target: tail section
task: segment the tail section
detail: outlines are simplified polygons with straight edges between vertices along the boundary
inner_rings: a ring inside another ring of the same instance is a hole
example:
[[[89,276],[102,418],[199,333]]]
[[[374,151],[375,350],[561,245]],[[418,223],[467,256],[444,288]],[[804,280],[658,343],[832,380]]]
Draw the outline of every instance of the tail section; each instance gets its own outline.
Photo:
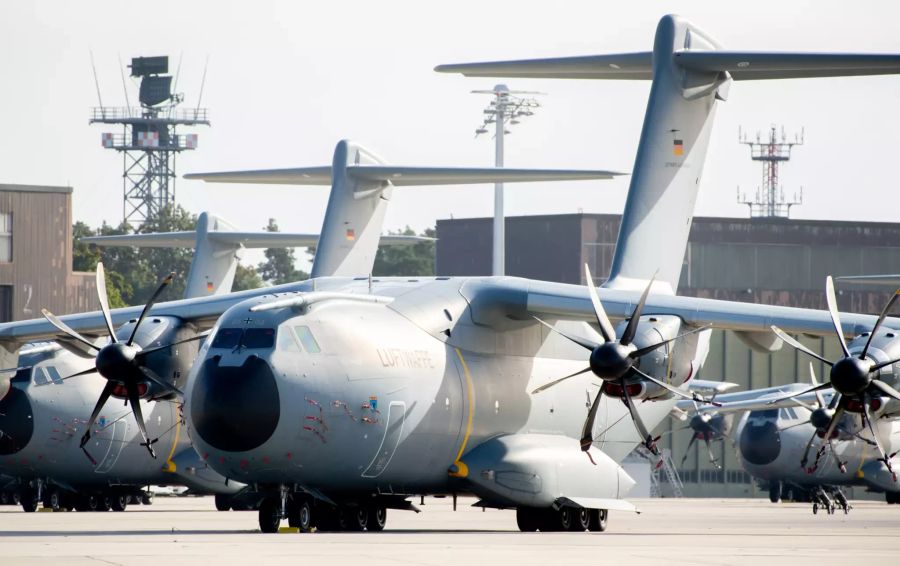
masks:
[[[190,174],[186,178],[217,182],[291,184],[304,185],[331,183],[331,191],[311,276],[359,276],[371,273],[380,239],[389,238],[381,236],[385,212],[395,187],[566,180],[608,179],[621,173],[599,170],[554,170],[442,167],[415,167],[387,165],[376,155],[355,142],[343,140],[336,147],[331,168],[322,167]]]
[[[900,73],[900,56],[875,54],[786,53],[722,51],[712,39],[697,27],[680,17],[669,15],[662,18],[657,27],[653,52],[438,66],[435,70],[475,76],[617,79],[652,79],[652,85],[628,196],[607,287],[640,291],[655,274],[658,292],[673,293],[678,285],[717,101],[727,99],[731,80],[798,78],[892,74]]]

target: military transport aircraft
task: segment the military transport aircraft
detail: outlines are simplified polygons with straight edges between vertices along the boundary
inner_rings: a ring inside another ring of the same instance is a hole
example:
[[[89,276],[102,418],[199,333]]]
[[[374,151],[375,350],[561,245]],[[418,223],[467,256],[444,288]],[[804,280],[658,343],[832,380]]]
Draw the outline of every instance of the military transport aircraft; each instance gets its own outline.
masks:
[[[0,473],[16,478],[3,483],[7,500],[18,498],[26,511],[33,511],[41,500],[51,507],[123,510],[130,496],[140,497],[143,485],[177,483],[202,491],[232,494],[244,485],[228,481],[201,462],[181,429],[180,386],[197,354],[196,342],[207,335],[188,320],[162,315],[145,316],[168,283],[167,278],[139,316],[133,316],[116,330],[107,314],[100,336],[67,334],[66,324],[48,312],[44,316],[65,338],[51,336],[54,342],[26,346],[20,353],[19,371],[0,384]],[[371,273],[378,243],[398,245],[430,239],[416,236],[382,236],[380,232],[387,201],[385,191],[370,192],[368,196],[355,190],[369,180],[349,182],[336,176],[323,229],[324,236],[301,234],[239,232],[222,219],[201,213],[196,232],[121,235],[86,238],[87,242],[105,245],[164,247],[193,245],[195,253],[185,290],[186,298],[228,296],[242,248],[318,245],[312,272],[322,275],[363,275]],[[477,182],[612,178],[613,172],[492,169],[375,167],[355,169],[362,175],[404,176],[405,184],[455,184]],[[373,159],[372,154],[352,142],[340,142],[335,157],[355,163]],[[306,169],[308,184],[328,184],[331,179],[330,167]],[[108,312],[102,266],[98,266],[98,289],[102,311]],[[165,464],[155,462],[154,446],[164,448]],[[123,381],[108,381],[90,373],[122,375]],[[110,396],[129,399],[127,404],[106,403]],[[145,420],[139,397],[149,409]],[[103,334],[113,343],[107,349]]]
[[[459,278],[370,278],[318,277],[306,282],[224,296],[156,304],[152,312],[211,330],[184,386],[186,424],[195,447],[210,466],[226,477],[249,484],[263,498],[258,517],[262,531],[274,531],[284,517],[297,527],[384,529],[387,508],[410,508],[409,495],[475,493],[483,506],[515,508],[521,530],[605,529],[609,510],[635,509],[623,499],[633,482],[618,463],[638,444],[656,448],[648,431],[667,415],[679,396],[705,401],[684,389],[707,355],[708,327],[731,329],[770,349],[780,344],[771,324],[790,333],[857,335],[875,328],[877,317],[849,314],[837,321],[829,312],[675,296],[715,108],[733,80],[900,73],[900,55],[799,54],[722,51],[702,30],[677,16],[666,16],[659,22],[653,52],[556,60],[461,65],[438,68],[484,75],[652,79],[648,107],[609,280],[598,293],[588,272],[587,287],[507,277]],[[393,185],[406,180],[404,173],[336,158],[331,172],[335,182],[356,183],[347,195],[389,196]],[[0,325],[0,363],[13,364],[18,343],[57,335],[59,328],[40,320]],[[887,398],[899,398],[892,364],[873,374],[870,368],[891,361],[885,349],[868,349],[861,380]],[[309,169],[199,175],[210,180],[303,183]],[[135,316],[137,309],[65,316],[68,336],[104,328],[104,317],[118,323]],[[131,360],[104,368],[109,383],[136,386]],[[886,317],[879,333],[884,337],[900,320]],[[835,363],[831,378],[836,385],[847,363]],[[131,354],[122,344],[103,346]]]
[[[50,508],[108,509],[124,510],[129,498],[136,501],[147,500],[140,487],[152,483],[180,483],[197,490],[228,494],[237,492],[243,486],[226,480],[205,466],[180,430],[180,412],[172,408],[172,399],[157,399],[158,409],[151,409],[149,419],[168,432],[158,437],[171,444],[165,464],[161,466],[149,463],[136,435],[135,423],[129,409],[108,407],[98,419],[102,430],[95,435],[92,447],[103,459],[87,465],[84,456],[73,442],[65,442],[83,422],[87,407],[84,400],[95,399],[105,380],[96,377],[75,380],[62,387],[62,377],[87,368],[83,351],[68,343],[46,342],[28,345],[20,352],[20,363],[26,367],[12,380],[23,384],[22,390],[11,390],[0,403],[0,455],[16,454],[17,458],[0,461],[0,473],[16,472],[16,477],[0,477],[0,502],[6,504],[20,502],[26,511],[33,511],[41,500]],[[204,211],[198,217],[196,231],[88,237],[81,240],[103,246],[157,247],[191,247],[195,249],[185,287],[185,299],[230,293],[238,261],[245,248],[310,246],[318,243],[317,234],[241,232],[222,218]],[[431,239],[417,236],[381,236],[381,245],[407,245]],[[28,442],[41,448],[34,455],[23,449]],[[189,361],[179,369],[186,372],[196,351],[187,353]],[[31,402],[27,406],[21,400],[26,398]]]

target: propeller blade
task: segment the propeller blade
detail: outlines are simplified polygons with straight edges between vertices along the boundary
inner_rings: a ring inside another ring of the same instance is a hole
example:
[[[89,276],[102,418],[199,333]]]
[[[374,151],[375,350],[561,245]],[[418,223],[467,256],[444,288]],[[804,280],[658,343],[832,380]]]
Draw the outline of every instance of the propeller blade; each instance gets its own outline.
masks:
[[[808,462],[809,453],[810,447],[811,449],[812,444],[817,436],[817,431],[814,431],[809,440],[807,444],[802,458],[800,463],[801,467],[805,469]]]
[[[568,379],[582,374],[591,371],[590,366],[584,369],[577,372],[555,380],[537,388],[530,393],[535,394],[541,392],[563,381]]]
[[[713,453],[712,449],[711,444],[708,438],[704,438],[710,462],[717,469],[722,469],[718,462]]]
[[[80,342],[72,339],[67,335],[60,335],[55,339],[55,343],[65,350],[83,359],[93,359],[95,356],[94,352],[89,349]]]
[[[132,345],[139,327],[163,291],[172,283],[172,281],[176,273],[172,272],[164,278],[154,293],[144,307],[135,325],[131,335],[127,343],[130,347]]]
[[[182,391],[173,385],[165,381],[149,368],[142,366],[138,366],[138,368],[143,374],[145,378],[166,390],[171,391],[179,395],[184,396]]]
[[[688,456],[690,450],[696,440],[696,435],[692,435],[681,462],[680,466],[683,467],[686,460]]]
[[[96,284],[99,302],[110,338],[113,343],[117,342],[111,317],[106,286],[105,271],[102,262],[98,262],[96,269]]]
[[[871,381],[870,385],[880,390],[880,392],[896,400],[900,400],[900,392],[883,381],[876,379]]]
[[[839,405],[841,398],[841,394],[837,392],[835,392],[828,406],[829,409],[834,409]]]
[[[201,340],[207,337],[212,332],[208,330],[191,337],[180,340],[164,345],[146,349],[141,351],[136,354],[136,358],[140,358],[155,352],[193,341]]]
[[[867,353],[870,345],[877,331],[885,319],[888,312],[900,294],[900,288],[894,293],[881,312],[872,330],[860,355],[860,360],[865,359]]]
[[[631,415],[633,423],[635,427],[642,439],[642,444],[655,455],[659,454],[652,437],[647,430],[628,390],[623,378],[620,382],[624,396],[624,400]]]
[[[637,305],[631,316],[620,340],[621,345],[627,345],[631,343],[635,336],[641,315],[645,305],[646,300],[652,287],[655,277],[654,275],[643,292]]]
[[[67,376],[60,379],[65,380],[97,372],[96,366],[94,366],[82,371]]]
[[[141,446],[146,446],[151,456],[155,459],[156,455],[152,447],[153,442],[149,440],[142,414],[141,404],[136,383],[129,381],[126,386],[129,402],[140,432],[144,441]]]
[[[116,383],[108,380],[98,399],[86,425],[86,429],[80,443],[80,447],[83,448],[88,442],[91,436],[91,430],[100,412],[116,386]]]
[[[840,324],[839,312],[837,308],[837,302],[834,287],[833,278],[829,275],[826,279],[826,297],[828,309],[837,335],[840,343],[844,357],[851,357],[844,337],[841,322]]]
[[[656,344],[639,349],[629,354],[629,357],[636,359],[646,354],[655,350],[664,345],[678,340],[684,337],[710,328],[709,326],[703,326],[683,333],[669,339],[656,343]]]
[[[832,362],[817,354],[784,332],[776,326],[772,325],[771,328],[774,333],[781,339],[796,349],[824,363],[829,366],[833,366]]]
[[[581,450],[587,452],[593,444],[593,438],[592,433],[601,398],[605,387],[601,386],[591,406],[583,426],[582,435],[580,442]]]
[[[778,429],[778,432],[782,432],[790,429],[809,424],[810,422],[809,420],[805,420],[783,428]]]
[[[809,361],[810,379],[813,386],[818,386],[819,384],[814,370],[813,363]],[[820,390],[815,390],[815,396],[818,404],[818,408],[824,408],[825,404],[823,395],[821,394]]]
[[[592,278],[588,264],[585,262],[585,270],[587,285],[601,334],[606,342],[613,341],[616,339],[614,328],[611,323],[604,310]]]
[[[55,327],[71,338],[76,340],[89,347],[97,351],[101,349],[99,347],[72,329],[52,313],[46,309],[41,309],[42,315]]]
[[[830,382],[828,383],[820,384],[816,386],[797,393],[793,393],[787,396],[777,398],[768,402],[767,404],[770,405],[774,404],[813,392],[815,392],[824,389],[830,388],[831,386]]]
[[[552,325],[533,315],[533,318],[554,332],[592,352],[599,345],[588,340],[575,336],[570,335],[556,328]]]
[[[878,371],[879,370],[883,368],[891,365],[895,363],[900,362],[900,358],[897,358],[892,360],[874,365],[870,370],[870,372]]]
[[[697,402],[698,403],[710,404],[714,406],[723,406],[719,403],[708,400],[694,393],[688,393],[668,384],[649,375],[636,368],[632,367],[633,371],[644,378],[658,385],[673,394],[679,397]]]
[[[873,419],[870,410],[870,406],[867,399],[864,399],[862,416],[865,421],[868,428],[871,433],[877,450],[881,456],[881,460],[892,475],[895,483],[897,480],[897,476],[893,469],[889,458],[881,443],[881,441],[874,429]]]

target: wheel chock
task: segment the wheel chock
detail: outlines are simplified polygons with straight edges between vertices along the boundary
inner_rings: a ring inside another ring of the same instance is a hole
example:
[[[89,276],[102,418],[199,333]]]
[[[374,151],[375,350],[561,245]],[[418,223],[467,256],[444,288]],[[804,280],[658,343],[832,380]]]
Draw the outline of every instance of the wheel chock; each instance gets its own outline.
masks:
[[[279,534],[286,533],[299,533],[300,529],[298,527],[282,526],[284,527],[279,527],[278,532]]]

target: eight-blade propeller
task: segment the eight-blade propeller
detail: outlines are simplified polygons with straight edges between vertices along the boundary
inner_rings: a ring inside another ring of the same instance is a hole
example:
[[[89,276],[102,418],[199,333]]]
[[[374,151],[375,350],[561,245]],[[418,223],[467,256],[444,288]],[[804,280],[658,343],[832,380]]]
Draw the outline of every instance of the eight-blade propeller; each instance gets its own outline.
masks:
[[[880,314],[859,356],[850,354],[844,337],[837,307],[832,276],[826,278],[826,297],[829,313],[843,353],[841,358],[833,362],[813,352],[775,326],[770,327],[776,335],[796,349],[830,366],[830,380],[806,390],[774,401],[788,399],[811,392],[817,392],[832,387],[836,392],[827,408],[820,405],[816,419],[823,420],[825,416],[831,415],[824,433],[825,442],[817,454],[816,463],[831,442],[832,437],[844,413],[849,410],[860,413],[863,427],[870,430],[881,460],[896,482],[897,476],[891,465],[890,457],[885,451],[875,431],[872,416],[872,401],[885,395],[900,401],[900,392],[874,376],[879,370],[897,363],[900,359],[878,363],[866,357],[874,337],[900,293],[896,291]],[[812,422],[812,416],[810,420],[815,427],[822,423]]]
[[[118,341],[114,329],[108,303],[103,263],[97,263],[96,281],[100,305],[110,340],[105,346],[98,346],[71,328],[45,308],[41,312],[47,320],[69,338],[96,352],[94,367],[63,378],[67,379],[96,372],[108,380],[89,418],[80,445],[90,460],[94,461],[85,448],[90,438],[93,425],[106,402],[114,392],[124,390],[143,439],[142,446],[146,446],[152,457],[157,458],[152,446],[158,439],[149,440],[141,410],[139,383],[150,382],[165,391],[182,394],[175,386],[165,381],[143,363],[146,357],[151,353],[184,343],[203,338],[205,333],[165,345],[143,350],[133,343],[139,327],[160,295],[171,283],[175,274],[171,273],[163,280],[143,309],[127,342]]]
[[[677,396],[703,403],[710,402],[695,393],[689,394],[641,371],[635,364],[644,355],[680,338],[705,329],[699,328],[639,349],[633,342],[638,330],[638,326],[653,280],[647,285],[621,336],[617,339],[614,328],[604,310],[587,264],[585,268],[587,284],[602,339],[599,343],[566,333],[536,317],[540,323],[574,343],[590,351],[589,366],[577,372],[555,380],[536,389],[532,393],[544,391],[572,377],[590,372],[605,381],[592,403],[583,427],[580,443],[582,451],[588,451],[593,442],[593,429],[601,398],[607,385],[617,386],[621,389],[623,402],[629,410],[632,420],[646,447],[655,455],[659,454],[655,439],[648,432],[636,408],[625,379],[636,377],[651,382]]]

